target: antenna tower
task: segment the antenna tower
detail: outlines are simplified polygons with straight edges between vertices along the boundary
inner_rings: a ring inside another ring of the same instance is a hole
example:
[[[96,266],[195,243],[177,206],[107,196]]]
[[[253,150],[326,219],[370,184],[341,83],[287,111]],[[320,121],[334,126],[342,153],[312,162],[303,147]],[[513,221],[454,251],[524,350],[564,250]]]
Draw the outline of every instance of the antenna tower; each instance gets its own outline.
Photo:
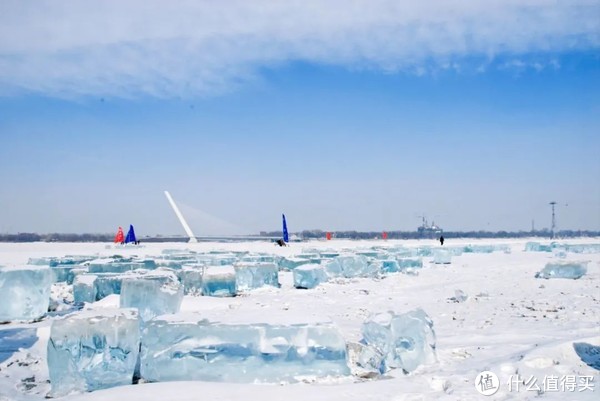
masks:
[[[551,235],[552,239],[556,238],[555,237],[556,219],[555,218],[555,208],[556,202],[554,201],[552,201],[548,204],[551,205],[552,211],[551,233]]]

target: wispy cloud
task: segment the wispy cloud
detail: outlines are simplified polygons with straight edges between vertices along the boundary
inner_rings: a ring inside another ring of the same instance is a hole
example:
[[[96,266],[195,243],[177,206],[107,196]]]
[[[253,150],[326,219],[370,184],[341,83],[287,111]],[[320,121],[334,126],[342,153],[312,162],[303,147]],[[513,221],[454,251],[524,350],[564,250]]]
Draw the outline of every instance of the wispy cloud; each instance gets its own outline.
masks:
[[[354,68],[378,69],[385,72],[405,71],[425,75],[431,68],[460,70],[464,59],[480,58],[479,62],[504,57],[516,60],[529,53],[546,54],[595,49],[600,46],[600,2],[596,0],[574,0],[561,2],[545,0],[423,0],[419,1],[381,0],[275,1],[271,0],[189,1],[116,0],[98,1],[33,1],[5,0],[0,3],[0,93],[31,92],[54,96],[96,95],[130,97],[145,95],[164,97],[208,95],[230,90],[256,77],[260,68],[273,67],[295,60]]]
[[[498,69],[512,71],[517,74],[520,74],[528,70],[532,70],[538,72],[540,72],[547,69],[558,70],[560,69],[560,64],[557,59],[553,58],[543,59],[538,56],[525,60],[515,58],[505,61],[498,65]]]

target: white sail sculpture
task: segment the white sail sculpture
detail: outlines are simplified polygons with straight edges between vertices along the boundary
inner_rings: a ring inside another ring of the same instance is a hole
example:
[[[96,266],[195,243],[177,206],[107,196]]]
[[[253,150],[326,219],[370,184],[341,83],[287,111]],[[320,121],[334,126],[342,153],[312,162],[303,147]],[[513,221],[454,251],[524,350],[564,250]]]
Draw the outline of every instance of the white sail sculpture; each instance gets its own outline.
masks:
[[[196,237],[187,223],[184,218],[182,214],[168,191],[164,191],[165,195],[179,220],[189,238],[189,243],[194,243],[198,242]]]

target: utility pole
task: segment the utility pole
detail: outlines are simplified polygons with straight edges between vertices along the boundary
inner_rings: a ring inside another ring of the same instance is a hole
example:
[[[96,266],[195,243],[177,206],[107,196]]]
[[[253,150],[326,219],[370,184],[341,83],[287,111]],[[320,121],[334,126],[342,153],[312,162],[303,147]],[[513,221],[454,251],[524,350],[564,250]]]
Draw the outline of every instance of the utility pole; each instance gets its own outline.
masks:
[[[556,202],[554,201],[552,201],[548,204],[551,205],[552,211],[551,233],[551,238],[554,239],[555,237],[556,220],[555,219],[555,208]]]

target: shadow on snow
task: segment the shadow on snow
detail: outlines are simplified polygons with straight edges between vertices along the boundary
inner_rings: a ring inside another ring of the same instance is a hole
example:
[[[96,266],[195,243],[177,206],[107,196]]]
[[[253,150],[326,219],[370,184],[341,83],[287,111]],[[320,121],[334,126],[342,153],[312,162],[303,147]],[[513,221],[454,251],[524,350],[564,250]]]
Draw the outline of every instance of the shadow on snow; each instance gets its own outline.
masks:
[[[16,328],[12,329],[0,330],[0,363],[5,361],[21,348],[29,348],[38,340],[37,333],[37,329],[33,328]]]

